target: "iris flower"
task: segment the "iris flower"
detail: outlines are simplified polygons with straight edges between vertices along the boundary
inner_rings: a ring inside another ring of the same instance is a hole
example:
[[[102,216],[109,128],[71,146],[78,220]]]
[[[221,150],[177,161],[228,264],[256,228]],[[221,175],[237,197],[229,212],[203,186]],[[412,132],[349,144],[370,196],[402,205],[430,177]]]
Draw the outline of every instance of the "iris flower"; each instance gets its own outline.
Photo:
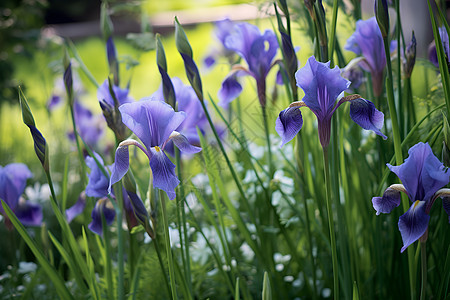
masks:
[[[384,118],[384,114],[376,109],[373,103],[360,97],[359,95],[352,95],[342,98],[336,103],[338,96],[349,87],[351,82],[340,76],[340,70],[337,66],[331,70],[328,63],[317,62],[314,56],[311,56],[304,67],[299,70],[295,74],[297,85],[304,90],[305,94],[302,101],[294,102],[286,109],[280,112],[279,116],[276,121],[276,130],[282,139],[281,147],[286,143],[293,139],[300,130],[303,124],[303,120],[300,110],[301,107],[307,107],[316,115],[318,122],[319,141],[324,149],[328,146],[330,139],[330,129],[332,116],[338,107],[345,102],[350,102],[350,116],[355,123],[367,130],[371,130],[385,139],[387,138],[380,130],[383,124]]]
[[[10,207],[22,224],[29,226],[39,226],[42,222],[42,208],[37,204],[32,203],[29,201],[25,201],[21,196],[25,189],[27,179],[31,178],[32,174],[26,165],[19,163],[14,163],[5,166],[5,167],[0,166],[0,199],[4,200],[6,204]],[[0,214],[6,216],[3,206],[0,206]]]
[[[441,189],[450,182],[449,175],[440,161],[433,153],[429,145],[421,142],[408,149],[409,157],[399,166],[394,166],[387,164],[390,170],[398,176],[403,184],[393,184],[385,190],[382,197],[372,197],[373,206],[379,216],[380,213],[390,213],[392,209],[400,205],[401,199],[400,192],[404,192],[408,197],[412,203],[408,211],[399,218],[398,224],[404,245],[401,249],[401,253],[410,245],[424,235],[427,230],[430,217],[429,214],[432,206],[438,197],[443,198],[443,207],[450,217],[450,189]]]
[[[217,59],[221,56],[227,57],[230,62],[233,56],[234,52],[226,48],[225,41],[228,35],[232,32],[234,24],[231,20],[227,19],[223,19],[225,20],[220,20],[215,22],[214,34],[217,39],[221,44],[222,47],[219,49],[214,49],[206,58],[205,56],[204,62],[207,68],[211,67],[215,64]]]
[[[358,20],[356,23],[356,30],[347,41],[345,49],[353,52],[357,55],[362,55],[364,58],[358,63],[364,70],[371,73],[374,96],[380,96],[382,92],[383,72],[386,65],[386,58],[383,39],[376,18],[373,17],[367,20]],[[392,52],[396,47],[396,41],[392,41],[390,47]]]
[[[268,73],[274,65],[273,61],[279,47],[276,35],[273,31],[267,30],[262,34],[257,26],[247,23],[238,23],[233,27],[233,31],[225,37],[225,47],[235,52],[243,58],[247,62],[247,67],[240,65],[234,66],[232,71],[224,81],[221,88],[218,93],[220,104],[225,107],[241,93],[242,87],[237,80],[237,76],[245,75],[249,75],[256,79],[258,97],[262,107],[265,107],[266,79]]]
[[[135,140],[129,139],[121,142],[116,150],[115,159],[110,180],[109,191],[111,191],[111,186],[122,178],[127,172],[129,168],[129,155],[128,146],[135,145],[145,153],[149,159],[151,169],[153,173],[153,186],[162,190],[168,195],[169,199],[173,200],[176,195],[174,190],[180,182],[175,173],[175,166],[166,155],[164,151],[166,144],[170,139],[182,152],[191,153],[201,152],[201,148],[191,145],[185,136],[175,131],[186,118],[186,113],[182,112],[175,112],[171,106],[164,102],[147,99],[137,102],[124,104],[119,107],[123,123],[141,140],[142,144]]]

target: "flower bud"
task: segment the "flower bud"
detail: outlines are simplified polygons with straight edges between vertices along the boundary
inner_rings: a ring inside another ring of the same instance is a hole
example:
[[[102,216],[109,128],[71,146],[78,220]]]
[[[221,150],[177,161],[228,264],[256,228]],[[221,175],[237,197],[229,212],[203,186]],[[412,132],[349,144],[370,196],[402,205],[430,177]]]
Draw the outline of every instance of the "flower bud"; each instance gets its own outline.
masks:
[[[199,72],[195,62],[194,63],[192,49],[185,33],[177,18],[175,16],[175,26],[176,46],[183,59],[185,67],[186,74],[188,79],[196,94],[200,101],[203,101],[203,97],[202,84]]]
[[[404,68],[405,76],[409,78],[410,77],[414,67],[416,58],[416,41],[415,36],[413,30],[411,42],[408,45],[405,52],[405,56],[406,60],[404,66]]]
[[[167,72],[167,67],[165,53],[164,48],[161,42],[159,33],[156,36],[156,56],[158,68],[162,78],[162,87],[164,100],[175,109],[176,102],[176,98],[174,88],[171,80]]]
[[[389,18],[387,0],[376,0],[375,3],[375,15],[383,38],[387,38],[389,31]]]

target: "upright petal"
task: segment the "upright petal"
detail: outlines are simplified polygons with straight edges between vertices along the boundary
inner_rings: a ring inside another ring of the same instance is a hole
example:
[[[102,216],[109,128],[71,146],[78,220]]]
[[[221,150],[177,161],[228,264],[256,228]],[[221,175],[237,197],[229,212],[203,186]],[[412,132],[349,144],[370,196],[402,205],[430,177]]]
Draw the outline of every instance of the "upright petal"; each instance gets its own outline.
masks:
[[[441,188],[449,182],[449,176],[445,171],[443,165],[433,153],[430,146],[421,142],[410,148],[408,152],[409,156],[401,166],[394,166],[388,165],[391,171],[395,173],[399,177],[406,189],[409,197],[411,201],[420,200],[427,201]]]
[[[19,201],[19,202],[14,211],[17,217],[23,225],[28,226],[40,226],[43,218],[42,209],[40,205],[29,201],[26,201],[22,199],[24,201]]]
[[[382,128],[384,121],[384,114],[376,109],[374,105],[371,101],[366,100],[362,98],[357,98],[359,99],[352,100],[350,106],[350,116],[352,120],[364,129],[371,130],[381,137],[385,140],[388,138],[379,130]]]
[[[425,195],[421,181],[421,175],[425,159],[431,152],[431,149],[428,144],[420,142],[409,149],[408,153],[409,155],[407,159],[405,159],[404,163],[399,166],[394,166],[387,164],[390,170],[396,174],[399,178],[406,189],[408,195],[411,201],[420,200],[424,200],[424,195]]]
[[[422,176],[421,180],[425,194],[423,200],[428,201],[437,191],[443,187],[448,184],[450,179],[448,171],[445,170],[444,166],[434,154],[431,152],[425,159],[423,168],[422,172]]]
[[[303,101],[315,114],[319,121],[327,117],[331,118],[332,111],[338,96],[349,87],[350,82],[342,77],[341,77],[339,68],[337,66],[331,70],[328,63],[317,62],[314,56],[311,56],[308,60],[305,66],[296,72],[295,76],[298,86],[304,90],[305,94]]]
[[[417,200],[411,206],[407,212],[400,217],[398,225],[400,230],[404,246],[401,249],[401,253],[410,245],[421,237],[427,230],[428,224],[430,217],[425,211],[425,201],[421,201]]]
[[[225,38],[225,42],[224,44],[226,48],[232,50],[236,52],[241,56],[248,62],[251,56],[251,48],[254,41],[261,36],[261,32],[257,26],[247,23],[239,23],[234,26],[234,31]]]
[[[165,191],[170,200],[174,199],[176,195],[174,190],[180,182],[177,177],[175,173],[175,166],[165,154],[159,147],[151,148],[152,154],[150,161],[150,166],[153,173],[153,186],[162,190]]]
[[[92,220],[88,227],[91,231],[101,236],[103,235],[102,216],[104,216],[106,225],[109,226],[113,223],[115,216],[115,212],[114,208],[112,204],[108,198],[102,198],[97,201],[95,206],[91,213]]]
[[[376,18],[373,17],[367,20],[358,20],[356,23],[356,30],[348,40],[345,49],[353,52],[359,55],[363,55],[366,59],[366,63],[361,65],[366,71],[379,73],[384,70],[386,63],[386,59],[383,39]]]
[[[403,185],[396,184],[389,187],[385,190],[382,197],[373,197],[372,200],[373,207],[376,211],[376,214],[384,213],[386,214],[391,212],[394,208],[399,206],[401,201],[401,197],[400,193],[401,191],[405,192]]]
[[[297,134],[301,130],[303,122],[302,116],[299,107],[290,107],[280,112],[278,117],[276,123],[275,129],[282,139],[281,143],[280,148],[285,144],[293,139]]]
[[[150,99],[145,99],[138,102],[124,104],[118,108],[122,115],[122,122],[133,132],[134,132],[148,149],[155,146],[161,146],[169,137],[172,132],[178,128],[185,118],[185,112],[175,112],[169,104],[161,101],[153,101]]]

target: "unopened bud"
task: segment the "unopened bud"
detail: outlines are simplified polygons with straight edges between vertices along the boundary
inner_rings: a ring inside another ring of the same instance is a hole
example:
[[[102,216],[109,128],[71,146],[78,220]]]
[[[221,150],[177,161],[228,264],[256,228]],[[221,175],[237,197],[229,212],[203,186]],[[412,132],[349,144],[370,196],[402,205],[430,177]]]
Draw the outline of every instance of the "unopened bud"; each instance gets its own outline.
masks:
[[[389,18],[387,0],[375,0],[375,15],[383,38],[387,38],[389,31]]]

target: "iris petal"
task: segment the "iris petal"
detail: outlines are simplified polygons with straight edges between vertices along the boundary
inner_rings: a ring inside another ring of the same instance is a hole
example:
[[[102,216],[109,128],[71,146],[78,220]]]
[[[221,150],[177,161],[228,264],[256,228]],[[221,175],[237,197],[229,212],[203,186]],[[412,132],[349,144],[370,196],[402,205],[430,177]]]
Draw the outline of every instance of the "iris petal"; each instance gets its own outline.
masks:
[[[19,203],[16,207],[14,212],[22,224],[26,226],[40,226],[42,222],[43,215],[42,214],[42,209],[40,205],[35,203],[31,203],[30,201],[19,201]]]
[[[236,74],[232,74],[232,75],[227,77],[222,83],[221,87],[218,92],[219,104],[221,106],[225,108],[227,108],[230,102],[237,98],[240,94],[242,91],[242,87],[241,85],[237,80]]]
[[[108,194],[109,178],[105,176],[99,167],[93,157],[88,156],[85,160],[87,165],[91,170],[89,177],[88,183],[85,190],[87,196],[100,198],[101,197],[106,197]],[[94,152],[94,155],[100,164],[104,165],[102,158],[98,154]]]
[[[106,198],[102,198],[97,201],[95,206],[91,213],[92,220],[88,227],[91,231],[101,236],[103,235],[102,214],[104,215],[106,225],[109,226],[113,223],[115,216],[115,211],[110,201]]]
[[[331,70],[328,63],[317,62],[314,56],[311,56],[304,67],[297,71],[295,74],[297,85],[304,90],[305,94],[303,101],[315,114],[318,118],[319,123],[322,119],[331,118],[330,113],[331,115],[337,97],[350,86],[350,82],[342,77],[341,77],[339,68],[337,66]]]
[[[350,116],[352,120],[364,129],[371,130],[381,137],[385,140],[388,138],[379,130],[382,128],[384,120],[384,114],[376,109],[374,105],[371,101],[366,100],[362,98],[358,98],[350,102]]]
[[[199,147],[193,146],[185,136],[177,132],[173,132],[171,136],[170,135],[170,139],[180,150],[181,151],[187,153],[187,154],[196,153],[200,152],[203,149]]]
[[[276,121],[275,129],[282,139],[280,147],[281,147],[288,142],[292,140],[302,127],[303,121],[301,113],[299,107],[290,107],[282,111],[281,111]]]
[[[389,187],[384,192],[382,197],[373,197],[372,200],[373,207],[376,211],[378,216],[381,212],[386,214],[391,212],[394,208],[399,206],[401,201],[400,191],[397,189],[390,187]]]
[[[86,204],[86,200],[85,193],[82,192],[79,196],[77,202],[72,206],[65,211],[67,222],[69,223],[76,217],[82,213],[84,209]]]
[[[160,101],[153,101],[149,99],[145,99],[138,102],[128,103],[118,107],[122,115],[122,121],[143,143],[148,149],[155,146],[161,146],[168,138],[173,131],[182,123],[185,118],[185,112],[175,112],[171,106],[164,102]]]
[[[22,194],[25,188],[27,179],[32,177],[32,173],[25,164],[19,163],[13,163],[0,168],[0,198],[4,200],[12,210],[14,210],[19,200],[20,195]],[[0,205],[0,211],[3,211],[3,209]]]
[[[401,253],[410,245],[420,238],[427,230],[428,224],[430,217],[425,211],[426,204],[425,201],[421,201],[417,200],[417,201],[413,203],[407,212],[401,216],[400,216],[398,225],[400,230],[404,246],[401,249]]]
[[[150,160],[150,166],[153,173],[153,186],[162,190],[165,191],[170,200],[174,199],[176,195],[174,190],[180,182],[177,177],[175,173],[175,166],[165,154],[165,153],[158,148],[154,149],[151,149],[152,152],[152,156]]]

